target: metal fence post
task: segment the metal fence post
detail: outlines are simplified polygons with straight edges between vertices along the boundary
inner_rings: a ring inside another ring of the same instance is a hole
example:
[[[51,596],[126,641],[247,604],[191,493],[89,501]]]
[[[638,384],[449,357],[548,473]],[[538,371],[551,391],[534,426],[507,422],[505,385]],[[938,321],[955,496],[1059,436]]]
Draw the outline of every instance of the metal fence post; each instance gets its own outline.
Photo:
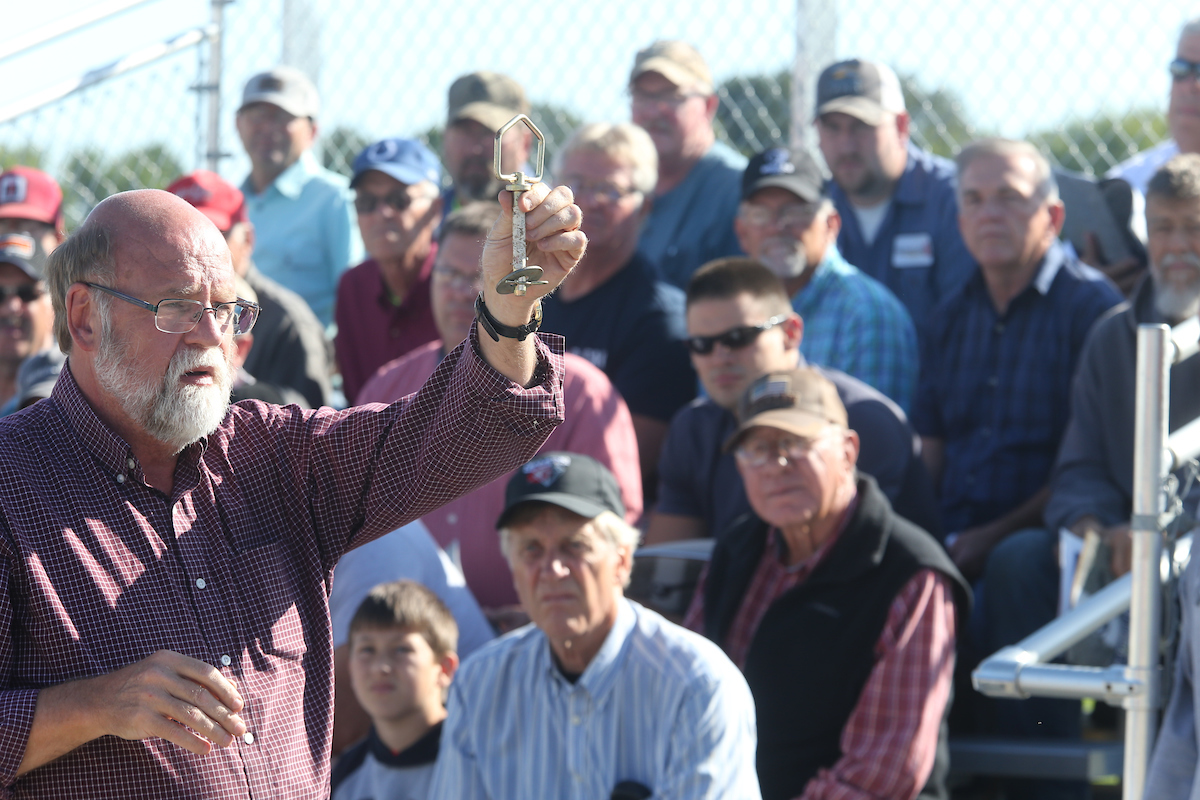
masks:
[[[222,67],[224,6],[230,0],[211,0],[211,22],[213,33],[211,37],[208,64],[207,95],[206,168],[217,173],[222,155],[220,140],[221,102],[221,85]]]
[[[821,70],[834,61],[838,17],[836,0],[797,0],[797,31],[795,59],[792,74],[790,147],[806,147],[816,154],[816,136],[812,124],[816,98],[816,82]]]
[[[1168,346],[1170,331],[1166,325],[1140,325],[1138,331],[1134,442],[1132,540],[1132,589],[1130,611],[1129,657],[1125,677],[1142,683],[1146,690],[1126,700],[1126,733],[1123,784],[1123,800],[1142,800],[1148,763],[1155,739],[1159,701],[1159,646],[1161,635],[1161,601],[1160,576],[1162,547],[1159,520],[1165,509],[1163,487],[1166,470],[1165,448],[1168,424],[1169,380]]]

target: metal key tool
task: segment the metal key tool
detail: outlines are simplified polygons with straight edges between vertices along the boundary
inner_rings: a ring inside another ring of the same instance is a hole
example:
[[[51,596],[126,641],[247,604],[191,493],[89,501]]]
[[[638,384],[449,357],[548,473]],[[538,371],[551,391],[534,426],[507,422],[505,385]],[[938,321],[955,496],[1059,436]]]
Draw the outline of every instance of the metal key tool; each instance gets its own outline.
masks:
[[[519,202],[523,193],[542,180],[544,167],[545,141],[543,134],[525,114],[519,114],[499,129],[495,137],[494,152],[494,167],[496,176],[507,183],[505,190],[513,192],[513,225],[512,238],[513,242],[512,271],[495,287],[498,293],[524,295],[529,287],[535,285],[547,285],[548,281],[541,280],[543,269],[537,266],[529,266],[527,262],[525,211],[520,208]],[[536,173],[531,178],[520,171],[509,174],[502,173],[501,156],[501,140],[507,131],[519,122],[523,122],[530,128],[537,140],[536,161]]]

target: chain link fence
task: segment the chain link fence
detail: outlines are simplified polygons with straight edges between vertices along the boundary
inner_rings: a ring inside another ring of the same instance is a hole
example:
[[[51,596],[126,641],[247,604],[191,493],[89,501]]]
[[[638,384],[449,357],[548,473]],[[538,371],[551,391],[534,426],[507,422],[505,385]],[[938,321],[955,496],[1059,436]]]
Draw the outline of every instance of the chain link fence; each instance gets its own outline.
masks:
[[[224,5],[219,171],[239,183],[249,170],[232,121],[247,78],[282,61],[309,72],[322,92],[319,150],[323,163],[343,173],[363,145],[388,135],[417,136],[439,150],[447,89],[456,76],[482,68],[506,72],[525,85],[551,154],[573,128],[587,121],[628,119],[627,76],[637,50],[656,38],[679,38],[694,42],[710,63],[722,102],[715,124],[720,138],[745,153],[805,138],[815,74],[833,59],[860,56],[890,63],[904,79],[914,141],[947,156],[973,137],[989,134],[1029,137],[1064,168],[1092,175],[1167,137],[1164,113],[1169,85],[1165,67],[1190,4],[1165,0],[1152,15],[1110,0],[1064,0],[1052,7],[1029,0],[987,5],[927,0],[748,0],[735,6],[700,0],[688,5],[611,0],[605,3],[567,4],[538,0],[507,4],[467,0],[448,5],[371,0],[235,0]],[[205,81],[208,46],[204,42],[0,124],[0,165],[23,163],[41,166],[59,179],[67,195],[69,225],[76,225],[96,202],[115,191],[144,186],[162,187],[182,172],[205,166],[207,94],[195,89]],[[195,20],[208,18],[208,0],[176,0]],[[84,70],[97,66],[76,53],[69,39],[53,44]],[[95,60],[112,60],[130,51],[118,37]],[[140,10],[126,13],[128,30],[138,30]]]

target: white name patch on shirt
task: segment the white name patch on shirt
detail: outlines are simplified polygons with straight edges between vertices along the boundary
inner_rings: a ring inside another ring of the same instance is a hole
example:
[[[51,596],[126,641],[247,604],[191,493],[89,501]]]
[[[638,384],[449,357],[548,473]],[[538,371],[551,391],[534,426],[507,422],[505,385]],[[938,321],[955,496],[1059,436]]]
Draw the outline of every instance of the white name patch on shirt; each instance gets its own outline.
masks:
[[[914,233],[898,234],[893,241],[892,266],[895,268],[908,268],[929,267],[933,265],[934,261],[933,243],[931,233]]]

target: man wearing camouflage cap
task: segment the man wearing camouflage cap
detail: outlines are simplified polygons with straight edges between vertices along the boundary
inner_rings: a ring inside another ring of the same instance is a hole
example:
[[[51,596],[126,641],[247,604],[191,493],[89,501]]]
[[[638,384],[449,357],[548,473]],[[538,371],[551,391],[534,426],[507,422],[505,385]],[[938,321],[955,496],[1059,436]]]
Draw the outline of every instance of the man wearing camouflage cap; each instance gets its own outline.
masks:
[[[713,123],[719,103],[710,69],[701,55],[687,42],[662,39],[638,52],[629,79],[632,121],[649,132],[658,153],[658,180],[650,211],[639,240],[639,252],[656,266],[661,279],[684,290],[693,271],[708,261],[741,252],[732,224],[739,205],[741,176],[747,159],[715,139]]]
[[[530,114],[530,106],[523,88],[514,80],[506,75],[489,71],[478,71],[457,78],[450,87],[448,95],[448,115],[443,144],[443,160],[452,185],[443,192],[443,218],[463,204],[480,200],[495,200],[504,183],[494,176],[494,140],[496,132],[517,114]],[[532,143],[532,133],[528,126],[518,125],[506,133],[502,143],[502,167],[508,174],[518,169],[530,173],[527,163]]]
[[[251,162],[251,172],[241,187],[246,199],[246,209],[256,233],[255,263],[263,274],[301,295],[325,327],[332,321],[335,291],[340,273],[363,259],[347,178],[322,167],[311,151],[318,129],[319,98],[315,86],[301,71],[281,66],[252,77],[246,85],[236,119],[237,130]]]

